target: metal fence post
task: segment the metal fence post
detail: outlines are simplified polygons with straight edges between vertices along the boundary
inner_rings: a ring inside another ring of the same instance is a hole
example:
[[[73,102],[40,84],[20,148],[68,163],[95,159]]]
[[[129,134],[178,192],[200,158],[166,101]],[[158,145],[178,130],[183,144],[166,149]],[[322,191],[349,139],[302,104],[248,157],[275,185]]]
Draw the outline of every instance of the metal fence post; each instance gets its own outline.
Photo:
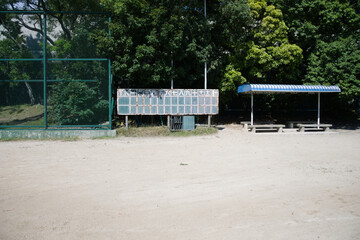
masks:
[[[46,38],[47,34],[46,29],[46,12],[44,12],[43,15],[43,87],[44,109],[44,129],[47,129],[47,75],[46,68],[47,62],[46,55],[47,57],[46,42]]]
[[[109,83],[108,89],[109,107],[109,128],[111,131],[112,125],[112,91],[112,83],[111,66],[111,60],[109,56],[108,57],[108,68],[109,76],[108,85]],[[109,22],[108,33],[110,39],[111,37],[110,25],[111,21],[111,16],[109,16]]]

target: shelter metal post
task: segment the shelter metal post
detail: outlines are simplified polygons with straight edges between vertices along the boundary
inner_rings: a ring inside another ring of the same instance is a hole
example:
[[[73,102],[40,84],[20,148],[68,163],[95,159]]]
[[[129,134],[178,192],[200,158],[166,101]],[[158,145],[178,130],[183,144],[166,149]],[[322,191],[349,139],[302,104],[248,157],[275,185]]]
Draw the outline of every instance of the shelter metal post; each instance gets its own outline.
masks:
[[[126,115],[125,118],[125,129],[128,130],[128,115]]]
[[[253,93],[251,93],[251,125],[253,125]]]
[[[208,127],[211,127],[211,115],[208,115]]]
[[[317,125],[319,126],[317,126],[319,129],[320,121],[320,93],[318,93],[318,110],[317,121]]]

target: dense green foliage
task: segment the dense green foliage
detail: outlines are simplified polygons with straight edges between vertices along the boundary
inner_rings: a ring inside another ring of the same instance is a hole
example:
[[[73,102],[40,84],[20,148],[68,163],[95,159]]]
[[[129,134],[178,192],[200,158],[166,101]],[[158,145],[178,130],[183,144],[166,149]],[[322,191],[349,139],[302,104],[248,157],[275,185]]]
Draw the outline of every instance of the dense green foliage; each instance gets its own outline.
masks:
[[[350,100],[352,97],[360,95],[360,52],[359,41],[360,35],[355,40],[352,36],[344,39],[341,38],[336,41],[328,43],[322,41],[318,43],[314,52],[310,55],[309,60],[308,69],[305,81],[312,84],[339,85],[343,90],[342,95]]]
[[[204,64],[206,61],[209,67],[208,74],[210,87],[217,87],[227,60],[227,53],[232,50],[234,43],[245,39],[249,31],[247,27],[250,22],[250,13],[247,1],[208,1],[207,10],[208,8],[207,19],[204,15],[204,1],[166,1],[160,0],[150,1],[122,0],[124,1],[103,0],[102,2],[113,14],[111,28],[112,39],[108,39],[104,36],[98,38],[99,46],[113,56],[113,71],[118,85],[124,87],[160,87],[169,88],[172,79],[176,88],[203,88]]]
[[[50,60],[47,64],[47,77],[49,81],[47,85],[48,119],[52,123],[59,125],[86,124],[99,124],[108,120],[108,79],[107,62],[77,61],[50,62]],[[62,14],[51,13],[47,15],[47,58],[98,58],[103,57],[96,52],[96,47],[91,37],[94,32],[107,28],[106,22],[109,18],[105,15]],[[1,14],[1,32],[4,38],[0,38],[0,58],[41,58],[43,54],[42,48],[43,23],[41,14],[36,14],[24,16],[20,14]],[[0,105],[7,105],[24,103],[28,102],[32,104],[43,103],[43,63],[38,61],[28,61],[24,62],[0,62],[0,80],[39,80],[39,82],[2,82],[0,91],[2,96]],[[101,11],[99,1],[63,1],[50,0],[46,1],[8,1],[7,9],[18,9],[56,11]],[[30,96],[31,101],[27,100]]]
[[[290,29],[289,39],[303,49],[304,59],[298,73],[296,73],[296,77],[303,83],[331,85],[340,85],[342,92],[339,96],[339,100],[349,103],[349,109],[356,109],[360,94],[360,41],[360,2],[357,0],[348,0],[344,1],[336,0],[303,0],[299,1],[283,0],[272,0],[270,1],[283,11],[285,20]]]
[[[49,74],[52,79],[66,80],[66,82],[59,82],[50,85],[49,102],[51,107],[49,112],[51,119],[58,124],[62,125],[81,124],[96,124],[104,122],[107,118],[108,114],[108,81],[107,62],[88,62],[80,61],[78,62],[62,62],[49,64]],[[76,27],[71,40],[64,38],[59,38],[54,45],[48,48],[53,53],[54,57],[65,58],[97,57],[96,49],[91,40],[91,27],[84,23]],[[91,82],[79,82],[79,80],[91,80]]]
[[[20,104],[24,102],[34,104],[39,101],[41,97],[39,91],[43,88],[38,84],[31,83],[24,81],[26,82],[0,82],[0,99],[1,105],[8,104]],[[0,79],[5,80],[24,80],[37,79],[41,78],[41,63],[28,61],[29,62],[0,62]],[[33,58],[33,54],[26,48],[22,44],[23,39],[20,37],[17,39],[12,40],[7,38],[0,41],[0,58]]]
[[[207,63],[208,88],[220,88],[222,104],[229,102],[236,97],[236,87],[244,83],[322,84],[327,85],[339,85],[342,89],[342,94],[332,94],[332,98],[339,102],[348,110],[357,110],[360,93],[360,4],[358,0],[298,0],[207,0],[207,16],[204,17],[204,0],[101,0],[81,1],[35,0],[19,1],[0,0],[0,9],[29,8],[42,10],[71,11],[106,11],[111,13],[111,23],[109,27],[111,34],[109,38],[105,19],[94,23],[89,16],[55,14],[49,15],[49,31],[61,27],[61,34],[47,36],[51,56],[68,57],[110,56],[112,60],[112,72],[114,76],[114,87],[151,88],[169,88],[172,79],[176,88],[204,88],[204,64]],[[61,111],[51,113],[56,121],[62,124],[69,124],[62,119],[74,117],[70,122],[84,123],[83,119],[97,119],[99,112],[104,111],[107,88],[101,80],[107,74],[102,65],[78,62],[74,63],[59,63],[50,65],[51,73],[47,78],[72,80],[92,78],[96,83],[65,82],[50,84],[50,104]],[[28,26],[17,17],[19,21],[11,21],[8,16],[0,15],[1,24],[6,28],[1,28],[0,49],[0,57],[33,57],[34,53],[26,49],[29,44],[22,34],[21,29],[36,25],[38,29],[33,31],[41,33],[38,15],[30,16]],[[22,83],[0,83],[0,103],[13,104],[41,99],[41,87]],[[24,64],[12,63],[6,64],[0,63],[0,79],[28,79],[41,78],[41,71],[36,70],[39,63],[28,63]],[[84,101],[88,101],[92,108],[85,108]],[[69,100],[71,96],[80,101]],[[23,96],[20,101],[16,94]],[[78,110],[82,116],[75,115]],[[31,88],[33,93],[33,100],[30,93]]]
[[[50,111],[51,116],[55,121],[57,123],[61,125],[84,124],[94,124],[99,123],[105,119],[106,119],[108,106],[108,101],[99,99],[95,89],[88,86],[84,83],[80,82],[72,82],[68,83],[61,83],[55,84],[52,88],[54,94],[51,99],[50,103],[52,103],[52,111]]]
[[[291,74],[299,64],[302,58],[302,51],[297,45],[289,43],[288,36],[288,28],[283,20],[282,12],[272,5],[268,5],[265,0],[250,0],[249,4],[251,11],[252,25],[250,26],[251,32],[245,42],[238,42],[235,46],[235,50],[230,56],[230,65],[227,66],[221,86],[221,90],[228,95],[236,92],[236,87],[246,82],[251,83],[293,83],[297,80],[291,78]]]

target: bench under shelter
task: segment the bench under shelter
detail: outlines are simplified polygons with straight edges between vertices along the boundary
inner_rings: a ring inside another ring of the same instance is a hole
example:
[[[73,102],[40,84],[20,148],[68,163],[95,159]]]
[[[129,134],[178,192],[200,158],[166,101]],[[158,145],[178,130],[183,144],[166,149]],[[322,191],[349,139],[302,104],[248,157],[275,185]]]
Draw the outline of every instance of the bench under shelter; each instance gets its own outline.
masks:
[[[245,84],[238,87],[237,92],[244,94],[251,94],[251,119],[249,124],[243,124],[253,132],[255,132],[257,128],[259,129],[275,129],[279,132],[282,132],[282,130],[285,125],[279,124],[254,124],[254,94],[263,94],[286,93],[318,93],[317,121],[313,124],[299,122],[295,126],[299,127],[299,131],[303,132],[307,129],[319,129],[328,130],[331,124],[320,124],[320,93],[338,93],[342,90],[337,86],[309,85],[298,85],[276,84]]]

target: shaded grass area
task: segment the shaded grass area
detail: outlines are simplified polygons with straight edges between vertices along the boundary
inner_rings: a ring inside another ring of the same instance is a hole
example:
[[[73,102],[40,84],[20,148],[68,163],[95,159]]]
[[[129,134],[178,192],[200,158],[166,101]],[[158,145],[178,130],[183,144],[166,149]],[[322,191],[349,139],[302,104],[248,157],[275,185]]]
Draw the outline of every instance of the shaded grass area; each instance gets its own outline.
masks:
[[[43,125],[44,123],[44,109],[43,105],[37,104],[38,105],[22,104],[24,105],[20,105],[6,106],[0,107],[0,125]]]
[[[127,131],[123,128],[117,129],[117,135],[119,136],[132,137],[162,137],[167,136],[171,137],[171,136],[175,137],[196,136],[209,135],[218,133],[218,129],[213,127],[198,127],[193,131],[186,131],[170,132],[167,127],[155,126],[157,127],[152,127],[146,126],[148,127],[140,127],[136,128],[136,127],[132,128],[130,127]]]

